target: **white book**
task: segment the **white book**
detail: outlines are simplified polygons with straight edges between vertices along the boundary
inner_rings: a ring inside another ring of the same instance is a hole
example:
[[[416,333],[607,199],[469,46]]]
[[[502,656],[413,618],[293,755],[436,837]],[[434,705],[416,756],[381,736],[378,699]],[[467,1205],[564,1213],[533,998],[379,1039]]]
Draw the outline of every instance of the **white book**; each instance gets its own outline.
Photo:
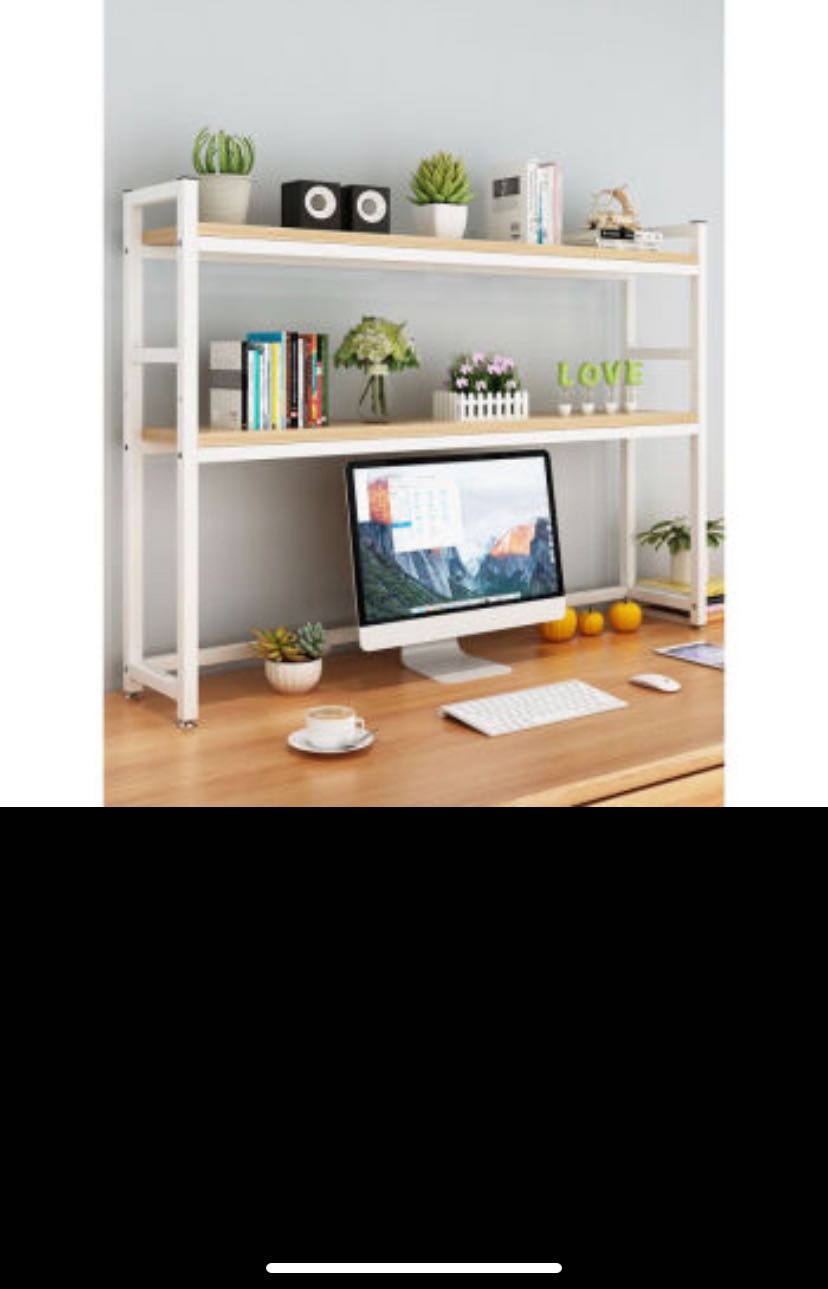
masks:
[[[512,166],[505,166],[498,169],[490,183],[487,217],[487,236],[493,240],[526,242],[534,240],[534,208],[537,161],[531,160]]]

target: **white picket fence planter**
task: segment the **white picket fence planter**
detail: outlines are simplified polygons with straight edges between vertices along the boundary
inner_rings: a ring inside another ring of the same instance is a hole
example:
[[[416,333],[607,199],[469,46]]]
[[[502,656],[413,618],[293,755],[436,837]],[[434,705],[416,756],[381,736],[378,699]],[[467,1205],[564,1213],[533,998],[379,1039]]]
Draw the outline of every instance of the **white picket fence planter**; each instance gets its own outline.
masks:
[[[525,390],[503,393],[462,394],[452,391],[440,390],[433,393],[433,419],[440,421],[487,421],[507,419],[526,419],[529,414],[529,393]]]

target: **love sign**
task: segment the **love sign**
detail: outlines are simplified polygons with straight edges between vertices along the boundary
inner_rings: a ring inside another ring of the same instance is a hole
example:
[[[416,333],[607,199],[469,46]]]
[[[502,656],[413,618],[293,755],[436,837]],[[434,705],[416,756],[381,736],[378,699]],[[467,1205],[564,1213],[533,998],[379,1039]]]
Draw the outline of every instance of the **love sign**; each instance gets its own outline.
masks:
[[[600,363],[585,361],[580,364],[575,377],[571,376],[568,362],[558,362],[557,367],[558,385],[563,388],[573,387],[576,383],[585,388],[594,388],[603,379],[608,386],[613,386],[621,382],[628,386],[637,386],[643,384],[643,365],[640,361],[627,359],[611,361],[607,360]]]

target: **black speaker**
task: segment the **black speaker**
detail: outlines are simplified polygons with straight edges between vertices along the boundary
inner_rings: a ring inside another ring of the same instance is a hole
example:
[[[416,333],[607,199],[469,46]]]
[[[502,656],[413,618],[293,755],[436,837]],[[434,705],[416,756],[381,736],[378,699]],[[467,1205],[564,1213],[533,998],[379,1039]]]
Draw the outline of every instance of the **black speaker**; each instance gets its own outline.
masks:
[[[342,227],[352,231],[383,233],[390,233],[390,188],[355,184],[342,187]]]
[[[282,184],[282,223],[285,227],[338,229],[342,227],[340,184],[320,181],[297,180]]]

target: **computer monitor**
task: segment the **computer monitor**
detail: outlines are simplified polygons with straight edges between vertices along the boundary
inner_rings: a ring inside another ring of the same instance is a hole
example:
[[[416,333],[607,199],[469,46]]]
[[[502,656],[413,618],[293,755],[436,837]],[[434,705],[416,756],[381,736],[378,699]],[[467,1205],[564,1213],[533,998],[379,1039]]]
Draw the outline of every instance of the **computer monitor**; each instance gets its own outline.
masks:
[[[459,456],[439,456],[352,462],[346,467],[360,646],[372,651],[401,645],[404,664],[437,680],[454,681],[509,672],[510,667],[469,657],[460,649],[456,637],[525,625],[562,617],[565,603],[550,459],[544,451],[518,451]]]

